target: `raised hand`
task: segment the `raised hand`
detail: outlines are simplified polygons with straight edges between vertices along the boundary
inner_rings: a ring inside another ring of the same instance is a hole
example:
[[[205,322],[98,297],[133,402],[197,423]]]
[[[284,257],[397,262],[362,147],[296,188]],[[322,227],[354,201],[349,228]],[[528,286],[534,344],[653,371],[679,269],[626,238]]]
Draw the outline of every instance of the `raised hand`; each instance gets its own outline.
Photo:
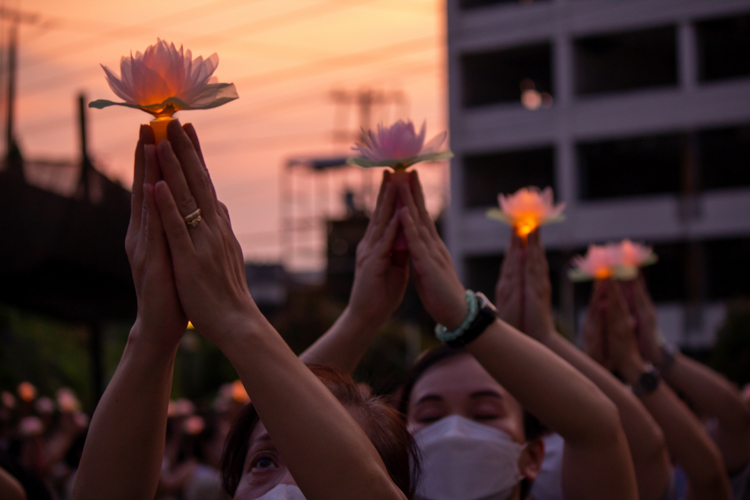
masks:
[[[545,253],[540,238],[539,230],[538,228],[528,235],[524,265],[523,306],[522,316],[523,318],[522,331],[539,341],[544,343],[548,337],[552,335],[555,330],[554,322],[552,316],[551,302],[552,290],[549,275],[549,268]]]
[[[171,258],[154,197],[154,185],[161,177],[156,155],[153,133],[150,127],[142,125],[135,154],[134,177],[131,201],[131,216],[125,242],[126,252],[130,262],[137,296],[138,312],[134,332],[152,343],[166,347],[175,347],[186,330],[187,320],[178,297],[173,275]]]
[[[168,127],[169,141],[161,141],[157,147],[158,160],[164,179],[155,184],[155,197],[172,257],[175,281],[181,303],[191,321],[202,334],[215,342],[246,321],[247,314],[257,314],[257,309],[249,293],[245,279],[243,254],[232,230],[226,207],[217,200],[208,172],[197,149],[186,132],[175,120]],[[201,221],[194,227],[188,227],[185,217],[196,212],[200,208]]]
[[[607,337],[610,356],[615,370],[627,379],[634,379],[644,370],[644,362],[638,350],[638,345],[636,335],[636,321],[631,315],[620,284],[611,280],[606,280],[604,284],[607,288],[607,305],[605,311]]]
[[[399,183],[399,195],[404,205],[398,212],[408,244],[413,268],[413,274],[415,285],[425,308],[435,321],[445,326],[450,330],[459,327],[469,311],[465,301],[465,289],[457,275],[450,255],[426,209],[423,192],[416,171],[411,171],[409,175],[409,183]]]
[[[385,171],[375,210],[372,215],[365,234],[358,246],[354,280],[349,303],[350,312],[367,321],[379,325],[386,321],[402,302],[408,281],[409,270],[407,261],[402,265],[392,262],[391,254],[400,224],[399,217],[394,215],[397,188],[392,181],[390,171]]]
[[[608,342],[605,331],[606,325],[605,313],[606,303],[606,287],[603,282],[597,281],[594,285],[594,289],[589,304],[588,310],[583,329],[583,351],[590,357],[606,369],[611,370],[613,366],[609,355]]]
[[[623,286],[630,310],[635,319],[639,350],[644,359],[658,366],[662,361],[661,341],[658,330],[656,309],[648,291],[642,273],[636,279],[626,283]]]
[[[516,329],[522,330],[523,288],[526,253],[522,240],[513,232],[510,244],[503,260],[499,277],[495,289],[495,303],[499,317]]]

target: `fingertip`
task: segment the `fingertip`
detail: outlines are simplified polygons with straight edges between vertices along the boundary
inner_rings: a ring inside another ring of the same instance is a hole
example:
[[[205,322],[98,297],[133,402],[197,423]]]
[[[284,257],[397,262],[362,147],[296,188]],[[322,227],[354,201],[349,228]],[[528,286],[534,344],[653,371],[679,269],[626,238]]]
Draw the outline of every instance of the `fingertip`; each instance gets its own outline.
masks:
[[[173,119],[167,124],[167,129],[168,137],[171,139],[174,134],[179,134],[182,130],[182,126],[179,119]]]
[[[155,146],[157,153],[158,157],[166,159],[176,158],[174,151],[171,145],[170,141],[161,141]]]
[[[154,144],[156,143],[155,139],[155,135],[152,127],[146,124],[142,124],[140,127],[139,136],[141,141],[145,144]]]

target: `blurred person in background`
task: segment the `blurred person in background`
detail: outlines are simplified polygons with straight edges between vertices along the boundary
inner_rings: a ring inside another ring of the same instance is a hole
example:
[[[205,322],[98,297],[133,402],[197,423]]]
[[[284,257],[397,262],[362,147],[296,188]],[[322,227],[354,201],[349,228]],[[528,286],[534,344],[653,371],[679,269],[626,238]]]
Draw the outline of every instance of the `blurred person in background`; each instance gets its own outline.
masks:
[[[630,386],[662,428],[672,460],[684,470],[687,480],[686,498],[727,500],[732,498],[722,455],[703,427],[700,421],[662,380],[658,370],[644,360],[639,351],[636,334],[636,321],[632,318],[620,283],[608,278],[596,283],[588,311],[584,332],[585,350],[601,364],[615,373]]]
[[[639,275],[636,280],[621,283],[631,317],[635,323],[635,334],[638,349],[642,359],[656,367],[664,380],[686,403],[688,408],[701,420],[721,455],[726,472],[729,476],[733,499],[738,500],[750,500],[750,410],[743,400],[743,396],[737,387],[721,375],[710,368],[687,357],[663,340],[658,329],[656,310],[643,277]]]
[[[528,235],[525,242],[513,232],[508,250],[505,255],[496,287],[495,302],[501,317],[544,345],[570,364],[593,382],[617,407],[626,436],[638,484],[639,498],[657,500],[674,498],[674,491],[670,484],[671,466],[663,433],[657,423],[634,394],[609,372],[559,334],[554,324],[551,305],[552,290],[549,275],[549,267],[541,241],[539,228]],[[571,466],[566,463],[566,442],[560,434],[553,433],[545,437],[545,459],[539,476],[532,487],[532,496],[537,500],[549,500],[576,499],[575,493],[565,487],[563,470]],[[525,291],[522,298],[519,290]]]

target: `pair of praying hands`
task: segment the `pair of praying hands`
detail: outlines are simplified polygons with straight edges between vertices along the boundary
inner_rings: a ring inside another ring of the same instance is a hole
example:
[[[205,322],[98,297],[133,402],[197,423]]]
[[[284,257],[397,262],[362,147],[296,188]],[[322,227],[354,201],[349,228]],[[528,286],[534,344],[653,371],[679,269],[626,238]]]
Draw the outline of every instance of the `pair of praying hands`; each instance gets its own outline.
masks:
[[[623,282],[617,282],[610,279],[596,282],[583,331],[584,349],[592,358],[611,371],[615,371],[623,375],[629,371],[638,371],[647,361],[659,366],[661,359],[660,341],[656,321],[656,310],[648,293],[643,277],[639,275],[635,280]]]
[[[365,318],[373,324],[380,324],[387,320],[402,301],[409,277],[408,265],[393,258],[392,250],[398,234],[399,226],[403,228],[413,268],[413,279],[423,305],[435,321],[449,328],[457,328],[466,316],[468,309],[465,302],[465,290],[456,273],[450,255],[437,230],[426,208],[424,194],[416,171],[393,173],[385,171],[376,206],[366,233],[358,246],[355,278],[350,298],[349,307],[355,317]],[[397,198],[403,206],[397,207]]]
[[[149,126],[142,126],[136,149],[130,223],[126,238],[126,250],[132,269],[138,303],[138,314],[134,332],[156,347],[175,349],[186,329],[188,317],[204,336],[217,343],[231,328],[231,322],[242,322],[246,314],[255,314],[256,309],[246,285],[242,251],[232,231],[227,209],[217,198],[203,159],[197,136],[191,124],[182,126],[174,120],[168,127],[168,140],[155,145],[153,133]],[[201,220],[195,227],[187,225],[185,218],[200,208]]]

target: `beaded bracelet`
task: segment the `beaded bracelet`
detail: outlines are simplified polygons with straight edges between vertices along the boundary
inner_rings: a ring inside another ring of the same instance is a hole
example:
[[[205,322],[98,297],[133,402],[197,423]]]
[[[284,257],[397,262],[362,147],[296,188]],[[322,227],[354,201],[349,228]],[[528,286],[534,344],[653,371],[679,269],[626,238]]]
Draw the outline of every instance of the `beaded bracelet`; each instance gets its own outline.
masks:
[[[462,336],[476,318],[478,311],[478,301],[475,292],[466,289],[465,298],[469,311],[466,317],[459,327],[449,332],[445,326],[438,324],[435,327],[435,334],[437,338],[443,342],[451,342]]]

